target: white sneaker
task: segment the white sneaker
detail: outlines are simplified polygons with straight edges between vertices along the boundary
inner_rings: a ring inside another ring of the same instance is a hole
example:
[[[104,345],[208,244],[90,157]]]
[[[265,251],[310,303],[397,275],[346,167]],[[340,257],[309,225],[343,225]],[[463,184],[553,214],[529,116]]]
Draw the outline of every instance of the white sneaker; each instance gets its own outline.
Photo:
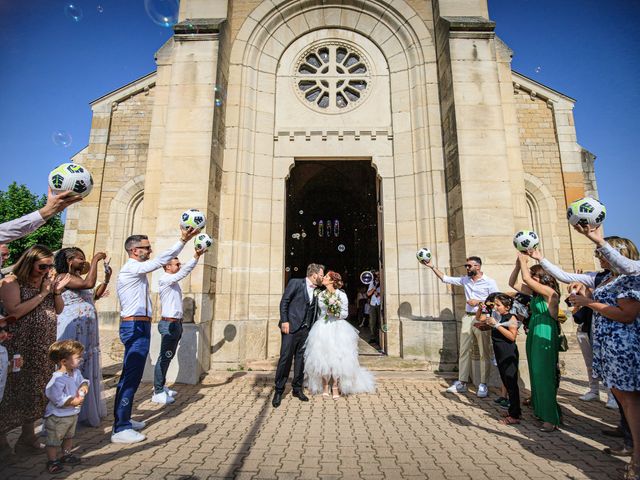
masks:
[[[171,397],[175,397],[177,395],[177,391],[169,389],[168,387],[164,386],[163,388],[165,393]]]
[[[126,444],[137,443],[145,440],[146,436],[132,429],[128,429],[112,434],[111,439],[111,443],[121,443]]]
[[[154,394],[152,397],[151,401],[154,403],[161,404],[170,404],[175,402],[175,399],[171,396],[165,391],[162,391],[164,392]]]
[[[489,394],[489,392],[486,384],[482,383],[478,386],[477,393],[477,397],[482,398],[484,398],[488,396]]]
[[[578,398],[582,401],[590,401],[599,399],[599,393],[591,391],[588,391],[583,395]]]
[[[615,410],[619,409],[618,405],[615,399],[612,395],[610,395],[606,403],[605,407],[609,409],[613,409]]]
[[[136,421],[132,419],[130,419],[130,422],[132,426],[132,429],[137,430],[141,430],[145,428],[146,427],[146,423],[143,421]]]
[[[446,389],[446,392],[451,393],[462,393],[467,391],[467,389],[466,384],[463,383],[458,380],[456,381],[455,381],[453,385]]]

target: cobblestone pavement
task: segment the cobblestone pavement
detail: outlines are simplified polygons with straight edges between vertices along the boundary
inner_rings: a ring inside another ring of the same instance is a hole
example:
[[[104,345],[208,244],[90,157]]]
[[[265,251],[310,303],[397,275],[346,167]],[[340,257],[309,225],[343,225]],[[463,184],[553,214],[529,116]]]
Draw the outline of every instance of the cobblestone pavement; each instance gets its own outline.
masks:
[[[617,413],[604,408],[604,402],[582,402],[577,398],[585,389],[584,365],[577,350],[562,355],[567,366],[558,395],[565,415],[565,424],[559,431],[549,434],[538,431],[539,424],[526,406],[522,425],[508,427],[497,423],[501,410],[495,406],[496,391],[488,399],[479,399],[472,393],[457,395],[443,393],[445,381],[428,372],[377,372],[379,383],[378,394],[357,396],[336,400],[314,397],[306,404],[287,394],[278,410],[271,407],[273,373],[239,372],[213,372],[198,386],[177,385],[179,393],[175,404],[163,408],[150,402],[151,386],[144,383],[138,392],[134,418],[147,421],[146,442],[132,445],[114,445],[109,442],[111,416],[104,421],[101,428],[78,430],[76,453],[82,457],[82,463],[57,476],[45,474],[45,456],[21,458],[12,465],[0,465],[1,478],[203,479],[210,478],[262,479],[310,479],[314,478],[375,479],[583,479],[621,478],[625,461],[601,453],[604,446],[619,446],[619,441],[601,436],[600,428],[616,425]],[[106,382],[108,402],[113,399],[113,378]]]

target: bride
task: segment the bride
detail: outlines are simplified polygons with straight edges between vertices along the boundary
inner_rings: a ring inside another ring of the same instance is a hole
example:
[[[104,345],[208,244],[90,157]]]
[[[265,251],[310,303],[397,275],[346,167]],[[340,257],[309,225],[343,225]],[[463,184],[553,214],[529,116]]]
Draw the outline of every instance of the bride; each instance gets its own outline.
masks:
[[[341,277],[337,272],[328,271],[322,282],[326,289],[318,294],[318,316],[307,338],[305,352],[305,372],[309,390],[315,395],[321,392],[323,396],[329,397],[329,383],[332,383],[333,398],[337,399],[342,394],[366,393],[375,391],[375,382],[373,376],[370,372],[359,365],[358,356],[358,331],[346,321],[348,314],[348,300],[346,294],[340,289],[343,285]]]

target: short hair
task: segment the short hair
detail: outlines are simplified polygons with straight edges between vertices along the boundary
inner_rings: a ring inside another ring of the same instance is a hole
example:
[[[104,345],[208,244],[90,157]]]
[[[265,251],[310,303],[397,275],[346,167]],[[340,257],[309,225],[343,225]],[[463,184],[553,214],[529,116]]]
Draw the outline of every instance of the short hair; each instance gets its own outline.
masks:
[[[82,354],[86,348],[79,342],[74,340],[64,340],[55,342],[49,347],[48,354],[49,359],[58,364],[63,360],[67,359],[75,354]]]
[[[54,260],[55,265],[56,273],[61,274],[69,272],[69,268],[68,261],[80,254],[86,257],[84,253],[80,248],[74,247],[68,247],[60,250],[56,253]]]
[[[309,277],[313,274],[316,273],[320,273],[320,270],[324,272],[325,266],[321,264],[312,263],[308,265],[307,270],[306,276]]]
[[[146,235],[130,235],[126,240],[124,246],[126,251],[128,252],[143,240],[148,240],[148,236]]]
[[[164,266],[163,264],[163,268],[166,272],[167,265],[168,267],[170,263],[174,260],[179,260],[179,257],[174,257],[168,261]]]
[[[467,261],[472,261],[477,263],[480,265],[482,265],[482,261],[480,257],[476,256],[471,256],[466,258]]]

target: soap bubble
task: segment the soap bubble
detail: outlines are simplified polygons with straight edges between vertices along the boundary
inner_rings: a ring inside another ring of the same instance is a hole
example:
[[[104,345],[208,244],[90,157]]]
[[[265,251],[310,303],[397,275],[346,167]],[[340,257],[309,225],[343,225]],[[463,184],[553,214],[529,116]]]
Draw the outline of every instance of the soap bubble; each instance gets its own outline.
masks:
[[[343,253],[346,249],[345,245],[343,244],[339,244],[337,248],[339,252]]]
[[[72,20],[76,22],[78,22],[82,19],[83,15],[81,8],[73,4],[69,4],[65,6],[64,11],[66,16]]]
[[[153,22],[163,27],[171,27],[178,22],[179,0],[145,0],[144,4],[146,13]]]
[[[52,134],[52,140],[55,145],[60,146],[66,148],[70,146],[72,142],[72,137],[68,132],[64,131],[57,131]]]
[[[290,270],[290,267],[286,267],[285,270],[287,272],[291,271]]]
[[[104,11],[104,7],[103,9],[102,5],[98,5],[97,8],[98,13],[103,13]]]
[[[220,98],[216,97],[214,101],[215,108],[216,107],[221,107],[223,104],[223,100]]]
[[[541,66],[537,66],[535,69],[535,73],[540,73],[542,69],[542,67]]]

